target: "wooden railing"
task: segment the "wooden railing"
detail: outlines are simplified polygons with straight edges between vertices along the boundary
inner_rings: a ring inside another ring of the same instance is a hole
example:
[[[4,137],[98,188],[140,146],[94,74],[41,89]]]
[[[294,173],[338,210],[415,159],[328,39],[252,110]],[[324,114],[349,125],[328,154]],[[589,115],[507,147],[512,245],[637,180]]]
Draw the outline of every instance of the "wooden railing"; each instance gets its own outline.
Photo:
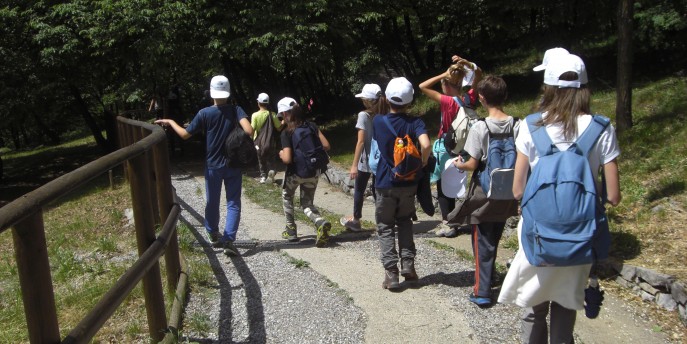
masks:
[[[164,131],[158,126],[118,116],[118,139],[122,148],[58,178],[0,208],[0,234],[12,227],[17,267],[30,343],[87,343],[111,316],[136,285],[142,280],[150,338],[156,342],[176,336],[186,291],[187,273],[183,257],[179,254],[176,230],[176,225],[180,211],[171,182],[167,145]],[[60,337],[43,218],[43,208],[51,202],[60,198],[122,164],[130,186],[139,258],[116,282],[100,300],[62,341]],[[160,269],[158,261],[164,253],[168,288],[176,293],[168,324],[166,316]],[[156,237],[156,230],[160,225],[161,229]]]

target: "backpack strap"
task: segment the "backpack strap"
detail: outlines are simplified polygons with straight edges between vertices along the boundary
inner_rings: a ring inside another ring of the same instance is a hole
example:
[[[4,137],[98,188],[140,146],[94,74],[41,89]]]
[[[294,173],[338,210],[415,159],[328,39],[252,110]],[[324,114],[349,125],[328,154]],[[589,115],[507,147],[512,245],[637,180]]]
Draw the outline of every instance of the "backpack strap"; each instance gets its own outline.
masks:
[[[395,131],[388,118],[388,116],[383,116],[382,118],[384,122],[387,127],[395,137],[398,137],[398,135],[396,131]]]
[[[559,149],[553,144],[553,142],[546,131],[544,126],[540,126],[539,123],[542,118],[542,112],[531,114],[526,117],[526,121],[534,144],[539,156],[542,157],[551,154],[556,151]]]
[[[463,99],[460,97],[456,96],[452,97],[455,102],[460,106],[458,107],[471,107],[469,95],[466,95],[468,96],[464,99]]]
[[[585,157],[592,148],[601,134],[608,126],[610,124],[610,120],[606,117],[596,114],[592,116],[592,121],[582,134],[578,137],[575,143],[580,150]]]

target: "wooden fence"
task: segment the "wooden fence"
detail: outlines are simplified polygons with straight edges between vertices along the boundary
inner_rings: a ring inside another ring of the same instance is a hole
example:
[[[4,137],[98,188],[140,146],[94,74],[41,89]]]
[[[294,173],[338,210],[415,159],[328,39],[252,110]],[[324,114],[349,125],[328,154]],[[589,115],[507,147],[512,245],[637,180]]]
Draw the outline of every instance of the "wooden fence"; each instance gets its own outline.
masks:
[[[0,233],[12,228],[16,260],[30,343],[88,343],[138,283],[142,281],[149,332],[152,341],[169,341],[176,337],[181,318],[181,312],[186,294],[187,272],[183,257],[179,254],[176,230],[176,225],[180,211],[171,182],[167,146],[165,133],[159,126],[118,116],[118,138],[120,149],[58,178],[0,208]],[[43,218],[43,207],[122,164],[130,186],[139,258],[115,283],[102,297],[95,307],[76,325],[64,339],[60,338]],[[164,253],[167,272],[167,287],[176,293],[169,320],[166,316],[160,269],[158,261]],[[162,228],[156,236],[157,227]]]

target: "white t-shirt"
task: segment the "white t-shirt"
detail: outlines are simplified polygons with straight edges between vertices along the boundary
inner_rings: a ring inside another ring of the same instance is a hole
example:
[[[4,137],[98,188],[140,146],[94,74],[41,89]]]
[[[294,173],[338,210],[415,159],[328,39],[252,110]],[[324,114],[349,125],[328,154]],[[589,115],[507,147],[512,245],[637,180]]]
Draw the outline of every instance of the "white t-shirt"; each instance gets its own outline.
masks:
[[[588,159],[595,178],[598,178],[598,171],[600,166],[611,161],[619,156],[620,150],[618,145],[614,127],[610,124],[602,133],[594,146],[589,153]],[[518,151],[529,157],[530,168],[532,168],[537,164],[539,157],[536,151],[528,126],[524,122],[516,139],[516,147]],[[566,141],[563,134],[562,125],[547,125],[545,129],[552,140],[559,150],[565,150],[569,148],[571,143]],[[592,121],[592,115],[582,115],[577,117],[578,132],[578,136],[584,132]],[[546,112],[542,117],[546,117]]]
[[[513,303],[522,307],[532,307],[546,301],[553,301],[566,308],[580,310],[584,305],[584,291],[592,264],[562,267],[540,267],[532,266],[528,261],[522,247],[521,239],[522,217],[518,224],[517,233],[520,246],[504,280],[498,300],[501,303]],[[588,158],[596,179],[600,166],[609,162],[616,158],[620,153],[614,128],[610,124],[601,135],[590,152]],[[538,161],[538,156],[528,128],[525,122],[521,127],[516,142],[516,147],[518,151],[528,156],[531,169]],[[570,143],[565,141],[561,125],[547,125],[546,131],[560,150],[569,148]],[[591,115],[578,116],[578,136],[588,127],[592,119]]]

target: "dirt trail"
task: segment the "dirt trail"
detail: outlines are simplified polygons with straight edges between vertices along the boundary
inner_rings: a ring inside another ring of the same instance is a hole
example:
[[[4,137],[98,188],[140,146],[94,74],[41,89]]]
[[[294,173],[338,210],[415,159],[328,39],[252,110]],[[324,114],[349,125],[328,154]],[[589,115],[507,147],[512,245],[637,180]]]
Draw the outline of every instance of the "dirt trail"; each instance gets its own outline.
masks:
[[[381,288],[383,272],[374,241],[371,241],[369,254],[349,249],[344,245],[333,244],[330,248],[318,249],[311,245],[299,245],[292,248],[282,248],[289,256],[309,262],[311,268],[336,284],[350,295],[355,305],[359,306],[366,315],[365,342],[370,343],[389,343],[393,342],[460,343],[484,342],[481,336],[474,334],[480,325],[470,323],[476,321],[475,312],[485,319],[503,313],[504,308],[518,308],[514,306],[499,305],[489,309],[477,309],[463,297],[455,299],[448,298],[438,288],[428,287],[406,289],[399,293],[391,293]],[[576,337],[583,343],[654,343],[667,342],[663,334],[652,331],[649,323],[635,315],[642,312],[633,308],[608,293],[600,315],[596,320],[588,320],[582,311],[577,316]],[[281,240],[280,234],[283,223],[282,215],[268,211],[244,198],[242,202],[242,222],[247,226],[251,237],[260,241],[270,241]],[[339,215],[349,215],[352,210],[352,197],[329,185],[323,177],[318,187],[314,202],[317,206]],[[463,234],[453,238],[439,238],[428,236],[417,237],[418,244],[431,240],[470,252],[470,235]],[[419,221],[415,226],[416,232],[425,232],[438,225],[438,216],[430,218],[419,212]],[[363,219],[374,223],[374,204],[366,202],[363,209]],[[309,224],[299,223],[299,236],[314,236],[314,229]],[[184,164],[183,168],[192,172],[202,182],[202,167]],[[503,265],[514,253],[500,247],[498,259]],[[506,326],[519,327],[516,314]],[[465,271],[446,271],[441,273],[463,273],[469,275],[474,272],[469,268]],[[516,338],[501,338],[504,342],[514,342]],[[417,268],[420,274],[429,272],[424,269]],[[466,266],[471,266],[472,262],[459,262]],[[281,179],[283,174],[277,174],[277,180]],[[520,310],[509,309],[510,314]],[[366,235],[374,235],[374,231],[369,231]],[[418,264],[422,268],[422,255]],[[263,225],[266,220],[271,223],[267,226]],[[519,329],[511,329],[515,333],[519,333]],[[459,287],[469,290],[468,285]],[[455,257],[457,263],[461,258]],[[340,240],[345,240],[346,234]]]

